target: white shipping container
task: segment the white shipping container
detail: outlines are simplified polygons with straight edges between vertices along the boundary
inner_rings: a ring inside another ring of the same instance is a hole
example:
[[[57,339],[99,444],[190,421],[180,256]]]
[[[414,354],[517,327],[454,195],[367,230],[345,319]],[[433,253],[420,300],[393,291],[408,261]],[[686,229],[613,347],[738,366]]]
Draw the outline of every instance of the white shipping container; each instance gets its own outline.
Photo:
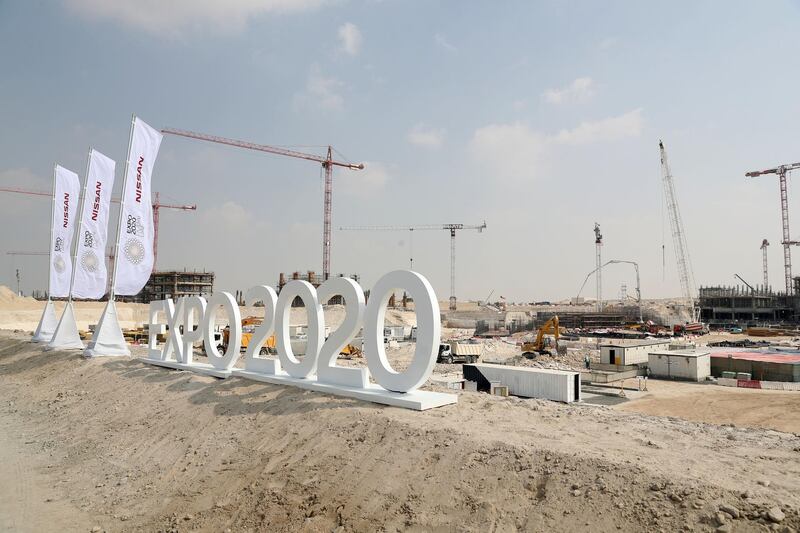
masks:
[[[545,399],[569,403],[581,400],[581,385],[579,372],[511,366],[492,364],[469,364],[463,366],[464,378],[475,381],[482,379],[490,382],[498,382],[508,387],[509,394],[523,397]]]

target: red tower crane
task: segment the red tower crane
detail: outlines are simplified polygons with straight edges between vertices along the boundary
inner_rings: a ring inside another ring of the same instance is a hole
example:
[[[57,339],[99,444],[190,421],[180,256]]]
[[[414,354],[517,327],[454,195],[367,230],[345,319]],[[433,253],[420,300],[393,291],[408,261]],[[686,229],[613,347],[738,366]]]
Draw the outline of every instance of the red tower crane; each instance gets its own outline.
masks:
[[[152,205],[153,209],[154,231],[154,270],[157,261],[158,245],[159,217],[160,208],[183,210],[183,211],[196,210],[196,205],[184,205],[166,204],[160,202],[160,196],[157,191],[154,195],[154,200]],[[0,187],[0,192],[8,192],[32,195],[41,196],[52,197],[52,193],[47,191],[24,189],[26,188],[6,187]],[[116,203],[120,202],[120,198],[112,198],[111,202]]]
[[[323,225],[323,280],[327,280],[330,275],[331,221],[332,207],[332,186],[333,166],[338,166],[354,170],[364,170],[364,165],[337,161],[332,158],[332,146],[327,146],[327,156],[322,156],[276,147],[194,132],[170,128],[163,128],[162,133],[211,142],[247,149],[313,161],[321,164],[325,174]]]

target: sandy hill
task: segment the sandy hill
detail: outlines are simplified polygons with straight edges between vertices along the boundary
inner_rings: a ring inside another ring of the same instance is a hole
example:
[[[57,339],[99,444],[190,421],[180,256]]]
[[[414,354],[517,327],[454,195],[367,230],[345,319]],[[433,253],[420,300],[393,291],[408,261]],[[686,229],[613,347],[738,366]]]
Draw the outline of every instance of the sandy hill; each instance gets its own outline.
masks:
[[[234,378],[222,380],[154,367],[126,358],[87,360],[71,352],[44,352],[24,336],[5,333],[0,340],[0,523],[1,531],[45,531],[54,526],[71,531],[516,531],[715,531],[721,524],[726,531],[796,530],[800,525],[800,437],[772,430],[722,426],[619,412],[605,407],[574,405],[463,393],[457,405],[419,413]]]

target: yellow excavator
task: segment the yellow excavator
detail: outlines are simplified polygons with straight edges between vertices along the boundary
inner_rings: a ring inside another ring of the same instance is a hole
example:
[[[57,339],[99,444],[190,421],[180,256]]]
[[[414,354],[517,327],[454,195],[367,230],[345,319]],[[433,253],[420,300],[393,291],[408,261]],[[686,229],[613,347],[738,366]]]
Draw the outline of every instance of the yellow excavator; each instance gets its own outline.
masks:
[[[256,328],[263,323],[263,318],[254,316],[250,316],[242,319],[241,351],[244,352],[250,344]],[[273,333],[264,343],[259,352],[259,355],[277,354],[275,335]],[[349,358],[362,357],[362,350],[354,345],[348,344],[341,350],[340,354]],[[222,343],[218,348],[222,351],[226,350],[229,340],[230,328],[226,327],[223,331],[222,338]]]
[[[554,316],[539,328],[536,338],[533,342],[526,342],[522,344],[521,349],[523,356],[530,358],[535,357],[535,354],[546,355],[552,355],[552,352],[546,347],[550,345],[549,338],[544,336],[551,333],[554,337],[554,346],[558,354],[562,354],[567,351],[558,347],[558,341],[560,333],[558,316]]]

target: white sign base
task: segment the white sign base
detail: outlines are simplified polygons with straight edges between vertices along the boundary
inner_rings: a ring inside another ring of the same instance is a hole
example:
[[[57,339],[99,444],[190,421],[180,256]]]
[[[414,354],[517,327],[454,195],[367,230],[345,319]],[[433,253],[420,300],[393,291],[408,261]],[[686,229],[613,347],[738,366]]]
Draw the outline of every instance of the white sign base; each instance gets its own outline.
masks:
[[[109,300],[96,326],[92,338],[84,352],[84,357],[109,356],[130,356],[130,352],[121,329],[118,319],[115,304],[113,300]]]
[[[73,303],[69,300],[66,305],[53,337],[49,344],[45,347],[45,351],[60,349],[75,349],[84,350],[84,344],[80,337],[75,318]]]
[[[154,365],[173,369],[190,371],[215,377],[224,379],[231,376],[233,372],[218,369],[209,364],[194,362],[190,364],[180,362],[173,360],[165,360],[149,358],[139,358],[143,362]]]
[[[328,394],[348,397],[370,402],[399,407],[420,411],[457,403],[459,395],[453,394],[416,390],[405,393],[391,392],[375,384],[369,383],[366,388],[358,388],[319,382],[316,377],[304,378],[294,378],[285,373],[270,375],[252,372],[243,369],[233,368],[233,376],[269,383],[281,385],[287,385]]]
[[[32,338],[32,342],[50,342],[57,327],[58,321],[52,300],[47,300],[44,310],[39,323]]]

